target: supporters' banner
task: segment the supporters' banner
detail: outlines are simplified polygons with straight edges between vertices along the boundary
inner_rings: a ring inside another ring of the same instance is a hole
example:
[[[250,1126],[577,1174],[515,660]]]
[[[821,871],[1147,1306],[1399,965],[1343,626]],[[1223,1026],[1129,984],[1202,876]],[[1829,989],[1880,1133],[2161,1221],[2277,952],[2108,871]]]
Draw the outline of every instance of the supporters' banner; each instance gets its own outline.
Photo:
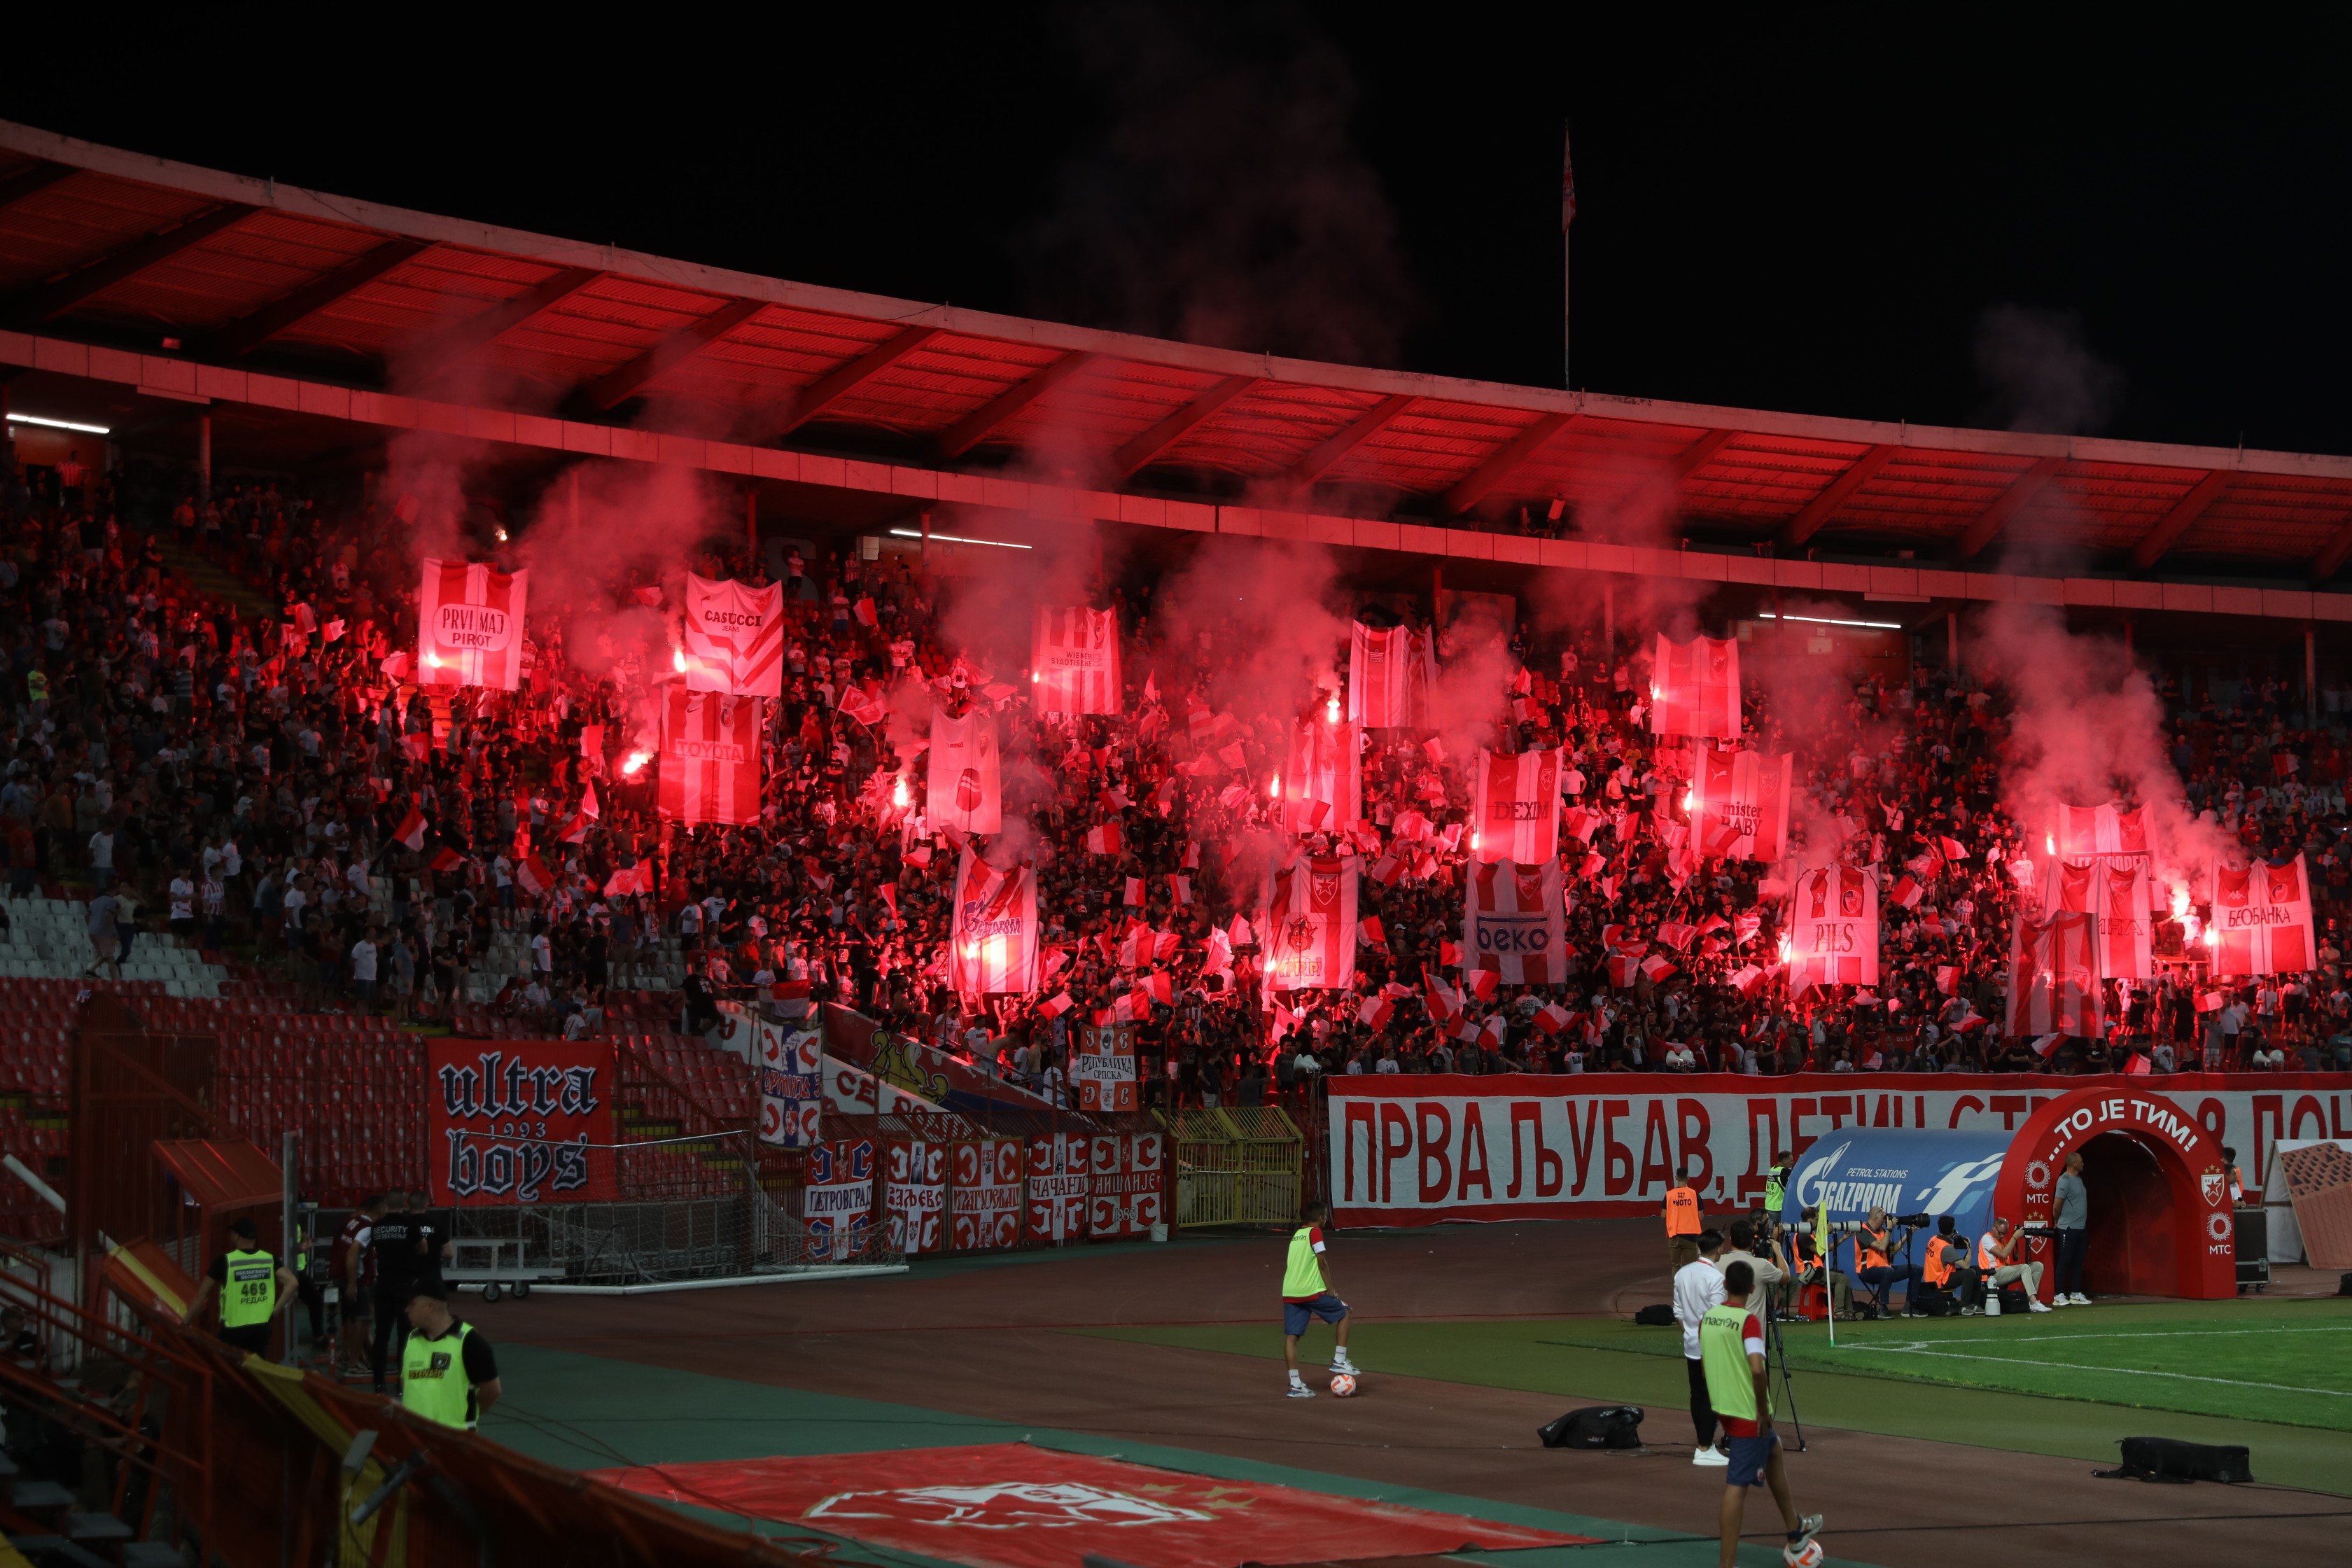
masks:
[[[2086,911],[2060,911],[2037,923],[2019,915],[2014,921],[2005,1032],[2012,1037],[2097,1036],[2103,1026],[2103,992],[2096,974],[2098,940],[2095,915]]]
[[[1789,992],[1792,999],[1815,985],[1838,984],[1874,985],[1878,983],[1879,928],[1877,873],[1874,868],[1860,868],[1840,865],[1804,872],[1791,889],[1785,929],[1788,936]]]
[[[1703,753],[1694,784],[1691,816],[1703,855],[1774,862],[1785,855],[1793,755],[1772,755],[1744,750],[1735,752],[1709,752]]]
[[[946,1209],[949,1145],[939,1141],[894,1139],[889,1142],[885,1192],[885,1207],[890,1241],[908,1255],[942,1250],[950,1239],[943,1229]]]
[[[960,994],[1031,994],[1037,989],[1038,942],[1037,883],[1034,868],[1024,865],[1001,871],[980,858],[967,844],[958,861],[950,946],[950,985]]]
[[[906,1112],[939,1112],[942,1108],[881,1079],[861,1068],[826,1054],[821,1057],[821,1081],[825,1103],[838,1113],[859,1115]]]
[[[763,1142],[786,1147],[808,1147],[816,1141],[823,1094],[822,1034],[816,1029],[790,1030],[761,1019],[756,1026],[761,1104],[760,1138]]]
[[[1559,862],[1554,858],[1531,867],[1507,860],[1474,863],[1465,890],[1463,948],[1465,971],[1494,971],[1504,984],[1555,984],[1565,979],[1564,910]]]
[[[1137,1066],[1131,1030],[1091,1027],[1081,1030],[1078,1043],[1070,1058],[1069,1077],[1076,1089],[1080,1111],[1132,1111],[1138,1108]]]
[[[950,826],[966,833],[994,835],[1002,830],[1001,763],[995,718],[990,710],[976,706],[956,718],[935,705],[929,731],[926,812],[933,831]]]
[[[2289,973],[2309,970],[2315,964],[2312,918],[2305,858],[2299,853],[2292,862],[2276,868],[2259,861],[2245,868],[2215,865],[2211,923],[2216,934],[2211,972],[2217,975],[2254,975]]]
[[[2036,1107],[2074,1089],[2155,1092],[2216,1144],[2235,1146],[2250,1176],[2263,1170],[2277,1141],[2352,1129],[2352,1074],[2043,1076],[1946,1073],[1805,1074],[1761,1078],[1739,1074],[1558,1076],[1332,1075],[1328,1079],[1329,1194],[1339,1225],[1418,1225],[1441,1221],[1636,1215],[1654,1220],[1682,1164],[1709,1211],[1751,1210],[1759,1205],[1775,1152],[1829,1154],[1857,1126],[2020,1132]],[[1914,1205],[1907,1194],[1894,1213],[1945,1208],[1934,1198]]]
[[[2063,858],[2118,854],[2146,855],[2151,851],[2144,806],[2125,810],[2113,801],[2089,808],[2062,804],[2055,830],[2056,854]]]
[[[1123,692],[1117,612],[1076,608],[1057,609],[1038,607],[1033,641],[1032,672],[1034,706],[1039,714],[1118,714],[1122,709]]]
[[[950,1200],[952,1246],[958,1251],[1010,1248],[1018,1240],[1023,1220],[1024,1147],[1020,1140],[990,1138],[953,1143]]]
[[[1357,863],[1352,857],[1314,858],[1301,856],[1278,868],[1270,868],[1260,930],[1264,932],[1264,965],[1269,987],[1274,991],[1343,988],[1353,983],[1358,916]]]
[[[870,1138],[821,1142],[810,1151],[803,1192],[805,1256],[811,1262],[845,1262],[863,1255],[870,1243],[876,1175],[874,1140]]]
[[[984,1112],[1013,1106],[1032,1110],[1050,1108],[1046,1099],[995,1077],[986,1065],[970,1062],[903,1034],[878,1028],[874,1021],[840,1005],[828,1004],[824,1009],[824,1025],[829,1053],[926,1101],[950,1110]]]
[[[1353,624],[1348,692],[1348,718],[1368,728],[1417,726],[1428,722],[1428,694],[1435,684],[1432,638],[1427,632],[1402,626],[1378,631],[1360,622]]]
[[[2097,914],[2099,974],[2105,977],[2146,980],[2154,977],[2151,949],[2155,892],[2150,862],[2144,858],[2104,861],[2101,869]]]
[[[1361,726],[1351,722],[1312,719],[1299,721],[1293,729],[1287,763],[1282,780],[1285,826],[1291,832],[1344,831],[1362,816],[1360,763]]]
[[[485,565],[425,559],[422,563],[416,680],[421,686],[476,686],[505,690],[516,690],[522,676],[528,573],[500,574]]]
[[[1661,633],[1656,638],[1652,689],[1652,731],[1654,734],[1733,739],[1740,733],[1740,688],[1738,640],[1698,637],[1687,644],[1675,644]]]
[[[1557,858],[1560,792],[1560,751],[1554,749],[1505,755],[1480,751],[1473,804],[1471,854],[1473,860],[1510,861],[1530,866]]]
[[[1144,1236],[1165,1218],[1162,1205],[1164,1165],[1160,1135],[1155,1132],[1095,1135],[1090,1141],[1089,1229],[1095,1237]]]
[[[1091,1154],[1087,1135],[1077,1133],[1054,1133],[1028,1139],[1026,1168],[1027,1207],[1026,1236],[1033,1241],[1082,1240],[1087,1237]]]
[[[604,1041],[500,1041],[490,1050],[480,1041],[447,1037],[426,1040],[427,1092],[426,1159],[435,1205],[468,1206],[611,1201],[619,1196],[614,1163],[614,1048]]]
[[[737,698],[670,687],[662,699],[661,750],[658,758],[657,807],[660,817],[691,823],[750,824],[760,820],[761,803],[761,703],[759,698]]]
[[[734,581],[716,582],[688,574],[683,626],[686,685],[692,690],[781,698],[782,668],[782,584],[753,588]]]

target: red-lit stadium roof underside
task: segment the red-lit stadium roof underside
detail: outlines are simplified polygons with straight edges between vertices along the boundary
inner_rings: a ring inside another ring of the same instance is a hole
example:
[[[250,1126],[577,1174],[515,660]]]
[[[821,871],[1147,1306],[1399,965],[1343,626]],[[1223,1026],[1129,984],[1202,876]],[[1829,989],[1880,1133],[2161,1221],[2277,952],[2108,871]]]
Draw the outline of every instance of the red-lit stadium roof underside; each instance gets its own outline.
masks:
[[[194,414],[208,414],[221,460],[290,468],[373,460],[385,437],[409,428],[441,432],[528,468],[585,455],[681,465],[733,476],[763,495],[761,516],[865,531],[940,509],[984,509],[998,526],[1094,524],[1294,538],[1440,563],[1465,587],[1537,566],[1788,590],[1854,594],[1917,605],[2022,599],[2097,609],[2352,623],[2352,594],[2323,591],[2352,557],[2352,458],[1941,428],[1680,405],[1293,361],[796,284],[389,207],[179,164],[0,122],[0,385],[16,411],[110,426],[122,441],[184,442]],[[1481,525],[1562,506],[1567,538],[1534,539]]]

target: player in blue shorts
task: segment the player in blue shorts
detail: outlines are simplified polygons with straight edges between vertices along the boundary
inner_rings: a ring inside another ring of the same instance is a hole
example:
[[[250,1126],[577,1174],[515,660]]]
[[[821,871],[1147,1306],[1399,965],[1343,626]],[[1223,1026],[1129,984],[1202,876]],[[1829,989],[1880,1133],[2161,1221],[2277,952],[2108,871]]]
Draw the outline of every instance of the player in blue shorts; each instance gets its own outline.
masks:
[[[1316,1318],[1335,1325],[1337,1346],[1330,1366],[1335,1374],[1358,1373],[1347,1352],[1349,1308],[1329,1287],[1323,1261],[1326,1247],[1324,1225],[1328,1219],[1328,1205],[1311,1203],[1302,1213],[1303,1223],[1291,1238],[1283,1286],[1286,1359],[1290,1398],[1313,1398],[1299,1373],[1298,1342]]]
[[[1700,1319],[1700,1346],[1709,1400],[1722,1428],[1728,1458],[1727,1487],[1720,1507],[1721,1568],[1733,1568],[1749,1488],[1768,1485],[1787,1528],[1788,1551],[1794,1552],[1811,1541],[1822,1528],[1822,1515],[1799,1516],[1790,1499],[1777,1433],[1773,1430],[1762,1321],[1746,1304],[1755,1286],[1754,1269],[1745,1260],[1733,1262],[1724,1271],[1725,1300]]]

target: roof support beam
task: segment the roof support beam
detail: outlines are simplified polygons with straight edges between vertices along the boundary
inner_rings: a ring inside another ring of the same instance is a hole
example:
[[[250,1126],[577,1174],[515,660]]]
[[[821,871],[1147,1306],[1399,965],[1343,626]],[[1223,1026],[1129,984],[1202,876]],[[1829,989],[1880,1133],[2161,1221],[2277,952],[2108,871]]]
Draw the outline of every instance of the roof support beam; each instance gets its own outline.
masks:
[[[61,182],[80,171],[73,165],[44,162],[0,184],[0,210],[9,207]]]
[[[859,356],[839,366],[799,392],[774,433],[778,437],[788,434],[883,371],[919,349],[940,332],[936,327],[910,326]]]
[[[563,268],[555,272],[530,289],[473,315],[400,360],[412,375],[425,383],[441,378],[490,346],[497,339],[597,280],[603,275],[593,268]]]
[[[237,224],[257,209],[247,205],[232,203],[220,205],[173,227],[135,240],[62,277],[23,291],[10,301],[5,315],[28,325],[49,320]]]
[[[402,238],[386,241],[236,321],[227,323],[198,342],[194,351],[199,357],[230,359],[240,357],[431,247],[428,242]]]
[[[1115,468],[1122,478],[1131,477],[1198,426],[1257,384],[1259,378],[1236,374],[1216,383],[1118,447],[1112,458]]]
[[[946,428],[934,440],[934,449],[941,459],[958,458],[1055,388],[1087,366],[1096,356],[1078,350],[1044,366],[1025,379],[1008,387]]]
[[[2009,486],[1971,522],[1949,557],[1956,563],[1964,563],[1973,559],[1996,540],[2011,520],[2051,482],[2065,459],[2055,456],[2042,458],[2014,478]]]
[[[632,360],[585,384],[580,395],[582,401],[597,411],[608,411],[670,371],[693,359],[734,329],[760,312],[765,302],[754,300],[730,300],[716,312],[670,334]]]
[[[1784,549],[1802,548],[1858,489],[1895,457],[1901,448],[1895,444],[1882,444],[1866,448],[1838,476],[1789,521],[1782,530],[1778,542]]]
[[[1439,510],[1445,515],[1457,516],[1469,510],[1581,417],[1581,414],[1556,412],[1543,416],[1512,437],[1443,495]]]
[[[1363,443],[1390,426],[1417,401],[1410,395],[1393,395],[1382,399],[1301,457],[1285,476],[1289,482],[1301,486],[1314,483]]]
[[[2218,498],[2232,476],[2229,470],[2219,469],[2209,472],[2150,527],[2133,550],[2130,558],[2134,570],[2147,572]]]
[[[2352,515],[2347,515],[2327,542],[2313,559],[2310,570],[2314,584],[2323,583],[2333,577],[2352,555]]]

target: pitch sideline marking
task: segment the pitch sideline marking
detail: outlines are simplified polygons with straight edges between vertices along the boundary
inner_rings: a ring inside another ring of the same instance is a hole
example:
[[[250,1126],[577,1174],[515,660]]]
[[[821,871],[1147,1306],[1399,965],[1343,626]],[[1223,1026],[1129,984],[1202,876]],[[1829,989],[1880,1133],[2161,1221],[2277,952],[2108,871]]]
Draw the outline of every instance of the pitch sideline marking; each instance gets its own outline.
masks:
[[[2213,1337],[2305,1333],[2352,1332],[2352,1324],[2249,1330],[2183,1331],[2122,1331],[2104,1332],[2008,1336],[2004,1335],[1957,1337],[1942,1341],[1911,1342],[1921,1344],[1938,1343],[2055,1343],[2099,1339],[2141,1339],[2161,1337]],[[1858,1342],[1845,1348],[1874,1349],[1865,1342]]]
[[[2192,1381],[2225,1385],[2315,1394],[2331,1397],[2352,1398],[2352,1392],[2340,1391],[2131,1368],[2111,1367],[2077,1363],[1937,1351],[1924,1348],[1937,1342],[1914,1342],[1909,1343],[1880,1346],[1858,1345],[1853,1349],[1978,1361],[2012,1366],[2037,1366]]]

